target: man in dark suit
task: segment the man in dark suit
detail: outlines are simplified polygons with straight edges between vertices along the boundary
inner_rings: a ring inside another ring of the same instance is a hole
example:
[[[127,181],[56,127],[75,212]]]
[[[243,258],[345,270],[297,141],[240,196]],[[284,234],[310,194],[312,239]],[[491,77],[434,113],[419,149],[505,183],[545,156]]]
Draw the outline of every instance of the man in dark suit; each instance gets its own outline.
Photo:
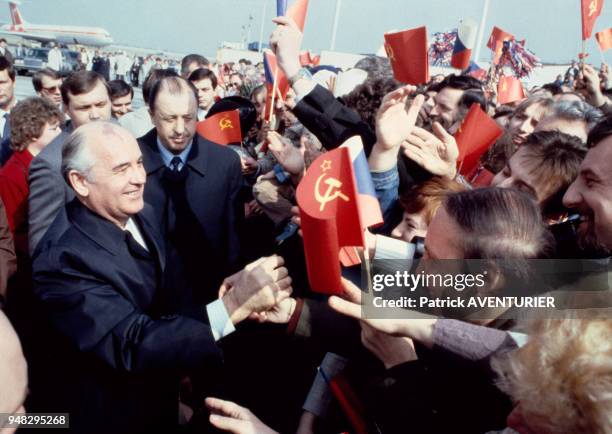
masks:
[[[197,92],[191,83],[181,77],[165,77],[155,84],[149,95],[150,114],[155,128],[138,140],[143,156],[143,161],[147,176],[147,184],[145,190],[145,201],[152,206],[165,232],[169,250],[176,253],[169,256],[169,270],[178,262],[185,267],[186,275],[193,288],[196,300],[203,302],[216,298],[216,290],[223,277],[235,269],[239,255],[238,226],[244,211],[239,196],[242,180],[240,158],[231,149],[218,145],[195,134],[197,118]]]
[[[12,153],[10,146],[10,126],[9,121],[10,111],[16,103],[16,99],[14,94],[16,75],[15,70],[11,62],[7,58],[0,55],[0,166],[6,162]]]
[[[45,367],[52,379],[47,379],[46,390],[50,399],[39,398],[39,407],[30,410],[70,412],[70,428],[75,432],[118,433],[173,432],[177,420],[179,379],[192,369],[209,370],[220,362],[221,354],[215,342],[233,331],[235,325],[256,312],[269,310],[291,293],[290,279],[280,257],[263,258],[224,280],[219,290],[221,297],[205,306],[189,302],[189,294],[180,294],[181,287],[162,287],[166,266],[164,242],[150,207],[144,205],[143,194],[146,178],[140,150],[134,138],[124,128],[105,122],[96,122],[81,127],[72,134],[65,144],[62,155],[62,172],[65,180],[75,191],[76,198],[62,209],[41,241],[33,262],[34,291],[52,325],[50,329],[55,348]]]

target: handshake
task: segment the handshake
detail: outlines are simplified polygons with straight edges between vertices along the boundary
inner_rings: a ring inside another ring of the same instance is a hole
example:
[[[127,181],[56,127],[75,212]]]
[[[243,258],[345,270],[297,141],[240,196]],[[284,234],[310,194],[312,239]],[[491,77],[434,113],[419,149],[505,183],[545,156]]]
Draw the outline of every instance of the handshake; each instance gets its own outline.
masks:
[[[288,274],[288,270],[284,266],[284,261],[282,257],[274,255],[269,257],[264,257],[247,265],[244,269],[225,279],[219,290],[219,296],[223,301],[231,320],[234,325],[248,318],[256,318],[264,313],[273,309],[284,300],[288,299],[292,292],[291,279]]]

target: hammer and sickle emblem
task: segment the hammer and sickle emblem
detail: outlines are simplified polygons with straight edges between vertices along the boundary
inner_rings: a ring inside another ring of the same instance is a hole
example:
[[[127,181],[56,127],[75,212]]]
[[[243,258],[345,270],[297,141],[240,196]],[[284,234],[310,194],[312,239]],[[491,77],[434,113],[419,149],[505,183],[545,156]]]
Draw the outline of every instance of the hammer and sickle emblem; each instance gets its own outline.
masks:
[[[390,60],[395,61],[396,59],[392,48],[389,44],[385,44],[385,49]]]
[[[321,182],[326,175],[324,172],[317,180],[315,186],[315,198],[320,205],[320,211],[322,212],[326,204],[338,198],[340,198],[348,202],[350,199],[345,195],[341,192],[340,187],[343,185],[340,181],[334,178],[330,177],[325,180],[324,183],[327,184],[327,189],[323,195],[321,195],[319,186]]]
[[[507,81],[504,80],[502,83],[501,89],[503,93],[504,92],[507,91]]]
[[[592,0],[589,5],[589,17],[596,13],[598,2],[597,4],[597,0]]]
[[[221,130],[224,130],[228,128],[232,129],[234,128],[232,122],[229,118],[225,117],[219,121],[219,128],[220,126]]]

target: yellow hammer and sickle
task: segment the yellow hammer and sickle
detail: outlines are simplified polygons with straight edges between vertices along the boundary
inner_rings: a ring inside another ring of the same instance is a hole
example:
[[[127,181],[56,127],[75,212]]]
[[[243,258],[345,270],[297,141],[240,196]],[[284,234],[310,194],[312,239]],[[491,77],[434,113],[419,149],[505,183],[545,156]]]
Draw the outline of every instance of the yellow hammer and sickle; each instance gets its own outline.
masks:
[[[233,129],[232,121],[228,118],[222,118],[219,122],[219,127],[223,130],[227,128],[229,128]]]
[[[396,60],[394,54],[392,47],[388,44],[385,44],[385,49],[387,53],[389,59],[393,61],[395,61]]]
[[[597,0],[592,0],[589,5],[589,17],[596,13],[597,7]]]
[[[326,175],[322,173],[317,180],[315,186],[315,198],[320,204],[320,211],[323,211],[326,204],[338,198],[340,198],[348,202],[349,198],[340,191],[342,184],[340,181],[334,178],[330,177],[323,182],[328,185],[327,189],[323,195],[320,194],[319,187],[321,181]]]
[[[507,81],[503,81],[502,84],[501,88],[502,92],[508,91],[507,90]]]

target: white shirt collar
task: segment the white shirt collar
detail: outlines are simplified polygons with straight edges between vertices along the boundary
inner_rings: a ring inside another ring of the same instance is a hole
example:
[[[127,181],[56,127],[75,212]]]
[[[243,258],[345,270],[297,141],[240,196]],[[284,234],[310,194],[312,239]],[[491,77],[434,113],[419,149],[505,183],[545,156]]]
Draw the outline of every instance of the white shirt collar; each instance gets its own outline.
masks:
[[[130,233],[132,236],[138,243],[142,247],[148,252],[148,248],[140,230],[137,225],[133,218],[129,218],[125,226],[124,230]]]
[[[193,139],[183,151],[179,154],[174,154],[165,148],[158,136],[156,140],[157,144],[161,156],[165,166],[170,168],[170,164],[173,158],[178,156],[181,160],[182,164],[178,168],[180,171],[186,162],[193,143]]]

